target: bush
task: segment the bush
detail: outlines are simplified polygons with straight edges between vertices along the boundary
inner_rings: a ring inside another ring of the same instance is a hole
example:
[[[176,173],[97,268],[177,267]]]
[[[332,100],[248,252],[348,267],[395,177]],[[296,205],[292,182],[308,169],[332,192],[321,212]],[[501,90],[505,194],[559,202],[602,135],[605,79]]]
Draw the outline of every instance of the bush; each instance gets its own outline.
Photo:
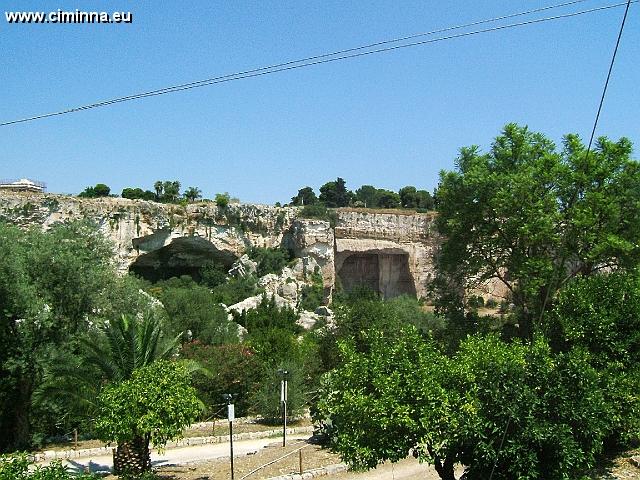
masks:
[[[300,309],[304,310],[313,311],[324,303],[324,291],[322,274],[317,273],[312,274],[312,285],[305,285],[301,291],[301,300],[299,306]]]
[[[207,409],[203,414],[208,417],[213,415],[222,416],[226,415],[226,409],[222,408],[222,395],[228,393],[233,395],[237,416],[244,416],[248,414],[250,406],[251,394],[257,390],[262,370],[260,363],[255,351],[251,348],[240,344],[212,346],[195,341],[185,345],[181,353],[184,358],[197,361],[200,365],[210,372],[211,376],[196,372],[193,377],[193,385],[198,391],[200,397]]]
[[[493,309],[497,307],[498,305],[497,301],[493,298],[489,298],[485,303],[486,308],[491,309]]]
[[[46,466],[34,465],[26,453],[18,453],[16,454],[6,455],[0,456],[0,480],[94,480],[100,478],[91,474],[85,474],[73,475],[62,464],[59,460],[55,460]]]
[[[190,331],[193,339],[198,339],[206,343],[219,344],[238,341],[237,325],[229,321],[227,313],[217,300],[216,295],[204,286],[198,285],[190,276],[184,276],[179,279],[175,278],[159,282],[147,290],[162,302],[168,315],[170,328],[174,335],[181,333],[185,334]],[[183,334],[183,340],[188,340],[187,336]]]
[[[215,196],[215,200],[214,200],[218,208],[224,209],[227,208],[230,202],[230,196],[229,194],[225,192],[226,193],[217,193]]]
[[[300,216],[303,218],[313,218],[328,221],[332,227],[335,227],[337,219],[337,217],[334,211],[330,210],[324,205],[320,203],[316,203],[318,204],[305,205],[300,212]]]
[[[214,288],[226,282],[228,270],[224,265],[214,262],[207,262],[201,267],[199,272],[200,282],[210,288]]]
[[[574,280],[560,292],[553,311],[548,317],[546,328],[557,350],[564,351],[579,348],[589,350],[592,359],[591,363],[601,372],[601,383],[610,411],[606,417],[610,420],[608,439],[609,445],[628,446],[640,439],[640,396],[629,393],[640,391],[640,278],[637,273],[614,272]]]
[[[217,303],[222,303],[228,306],[235,304],[245,299],[259,294],[261,291],[257,286],[257,279],[253,276],[249,275],[244,277],[232,277],[227,282],[217,285],[212,291],[213,297]]]
[[[484,306],[485,304],[484,299],[482,296],[478,295],[479,296],[472,296],[468,298],[467,303],[470,309],[471,308],[479,308]]]
[[[252,247],[247,253],[250,258],[257,262],[257,273],[258,277],[271,273],[279,275],[287,264],[292,258],[291,252],[281,247],[279,248],[272,248]]]

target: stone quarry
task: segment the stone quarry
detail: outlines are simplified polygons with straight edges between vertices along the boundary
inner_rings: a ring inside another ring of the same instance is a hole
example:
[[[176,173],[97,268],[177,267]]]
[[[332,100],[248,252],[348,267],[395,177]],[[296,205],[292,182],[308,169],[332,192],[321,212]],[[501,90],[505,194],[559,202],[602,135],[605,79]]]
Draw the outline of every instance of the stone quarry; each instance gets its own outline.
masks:
[[[186,274],[195,275],[204,263],[214,261],[235,269],[251,268],[242,258],[249,247],[287,247],[299,259],[278,278],[261,279],[265,290],[290,301],[296,294],[296,285],[316,269],[322,275],[326,298],[329,299],[338,282],[346,291],[362,284],[378,292],[386,299],[405,294],[424,297],[434,273],[433,254],[439,243],[432,213],[387,212],[358,209],[337,209],[335,226],[324,220],[301,218],[301,208],[246,204],[231,204],[225,208],[218,208],[214,202],[200,202],[184,206],[118,198],[104,198],[88,199],[62,195],[21,192],[2,192],[0,196],[0,217],[20,226],[39,225],[45,229],[56,223],[86,218],[97,224],[104,235],[112,241],[115,247],[114,261],[121,272],[132,271],[151,280]]]

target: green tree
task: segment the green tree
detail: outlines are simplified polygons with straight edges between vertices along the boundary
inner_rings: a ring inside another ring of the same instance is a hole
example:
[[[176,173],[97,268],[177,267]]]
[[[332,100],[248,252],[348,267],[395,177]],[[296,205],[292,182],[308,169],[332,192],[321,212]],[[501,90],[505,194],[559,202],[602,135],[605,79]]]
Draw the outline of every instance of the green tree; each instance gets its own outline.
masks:
[[[584,146],[576,135],[565,136],[563,150],[557,151],[553,143],[541,134],[510,123],[495,140],[490,151],[483,155],[476,146],[461,149],[456,171],[441,172],[438,190],[438,229],[445,239],[440,251],[437,265],[445,278],[463,280],[461,287],[468,288],[490,279],[501,281],[511,293],[513,302],[522,314],[520,323],[525,334],[531,332],[533,322],[552,301],[557,291],[576,275],[588,276],[606,267],[628,268],[637,265],[640,255],[637,239],[640,235],[640,164],[630,159],[631,144],[625,137],[615,143],[602,136],[588,156]],[[453,292],[450,281],[446,289]]]
[[[230,195],[226,192],[224,193],[217,193],[215,196],[215,202],[218,208],[223,209],[224,209],[229,205],[230,201]]]
[[[189,187],[183,194],[185,198],[191,202],[195,202],[197,199],[202,198],[202,192],[199,188],[195,187]]]
[[[236,416],[248,416],[251,405],[252,395],[258,388],[262,372],[262,365],[254,350],[250,347],[239,343],[222,345],[208,345],[196,340],[184,345],[181,351],[181,357],[196,362],[204,368],[208,373],[194,372],[193,379],[193,385],[198,391],[199,397],[208,409],[204,414],[208,417],[226,415],[226,411],[222,412],[220,406],[223,394],[233,394]]]
[[[400,201],[403,208],[417,208],[418,206],[417,191],[416,187],[412,186],[405,186],[399,190]]]
[[[400,201],[400,196],[396,193],[388,190],[380,189],[378,195],[378,205],[379,207],[388,209],[393,208],[398,208],[401,206]]]
[[[338,177],[335,181],[329,182],[320,187],[320,194],[319,201],[329,208],[344,207],[349,206],[353,198],[353,192],[346,189],[346,183],[343,178]]]
[[[103,303],[105,294],[118,281],[111,263],[112,248],[99,233],[96,227],[88,223],[55,224],[47,233],[34,228],[26,232],[0,222],[0,312],[0,343],[3,347],[0,353],[0,420],[4,434],[0,440],[0,449],[27,448],[32,440],[32,397],[42,378],[43,372],[55,351],[72,349],[74,338],[88,328],[87,318]]]
[[[159,180],[154,183],[154,188],[157,202],[158,201],[160,201],[162,197],[163,193],[163,182]]]
[[[131,199],[142,199],[150,201],[156,200],[156,195],[154,192],[147,190],[145,191],[138,187],[133,188],[127,187],[122,190],[121,197]]]
[[[117,448],[114,454],[114,472],[118,474],[127,472],[140,473],[151,470],[149,444],[162,448],[167,442],[180,436],[184,428],[190,425],[197,417],[202,408],[202,404],[198,399],[194,388],[190,386],[188,370],[181,363],[162,361],[157,361],[149,365],[135,370],[130,379],[105,387],[98,397],[99,409],[95,427],[101,439],[108,442],[117,442]]]
[[[359,352],[349,341],[341,343],[343,364],[324,378],[315,420],[323,420],[332,447],[355,469],[369,469],[386,460],[397,461],[406,457],[408,451],[434,465],[442,480],[455,480],[454,465],[465,465],[465,479],[486,480],[495,466],[494,479],[558,479],[575,478],[580,471],[591,466],[600,452],[607,427],[607,410],[598,381],[598,374],[589,364],[585,351],[576,351],[554,357],[545,342],[539,339],[529,346],[517,343],[507,344],[494,337],[471,337],[462,344],[459,354],[452,358],[442,355],[435,346],[422,340],[414,329],[406,329],[402,335],[390,338],[380,331],[369,331],[368,350]]]
[[[207,287],[197,284],[189,275],[158,282],[149,288],[148,292],[157,298],[163,305],[168,315],[167,328],[173,336],[182,334],[183,343],[194,338],[210,344],[234,343],[238,341],[238,328],[236,324],[228,320],[228,315],[224,308],[219,304],[215,295]]]
[[[611,423],[608,439],[610,445],[628,447],[640,438],[640,396],[632,392],[640,392],[640,278],[638,273],[611,272],[573,280],[559,294],[554,309],[547,318],[546,325],[547,332],[560,352],[578,348],[587,349],[591,355],[591,362],[602,374],[602,387],[611,410],[607,417]]]
[[[90,198],[105,197],[109,196],[110,192],[110,188],[106,185],[101,183],[99,183],[92,187],[90,186],[85,188],[85,190],[78,195],[78,197],[85,198]]]
[[[292,197],[291,201],[292,205],[297,206],[303,206],[316,204],[319,201],[315,193],[311,187],[307,186],[299,190],[296,196]]]
[[[369,185],[363,185],[355,191],[355,200],[362,202],[363,206],[369,208],[375,208],[379,206],[378,200],[379,192],[377,188],[373,186]]]
[[[253,247],[247,251],[250,258],[258,263],[257,268],[257,275],[260,277],[270,273],[280,274],[284,268],[291,259],[291,255],[289,251],[284,248],[271,248]]]
[[[162,200],[169,203],[173,203],[177,201],[180,195],[180,190],[181,186],[179,181],[164,181],[162,185],[163,189]]]
[[[416,193],[416,200],[417,204],[416,207],[420,209],[427,210],[433,210],[435,205],[434,199],[428,191],[424,190],[418,190]]]

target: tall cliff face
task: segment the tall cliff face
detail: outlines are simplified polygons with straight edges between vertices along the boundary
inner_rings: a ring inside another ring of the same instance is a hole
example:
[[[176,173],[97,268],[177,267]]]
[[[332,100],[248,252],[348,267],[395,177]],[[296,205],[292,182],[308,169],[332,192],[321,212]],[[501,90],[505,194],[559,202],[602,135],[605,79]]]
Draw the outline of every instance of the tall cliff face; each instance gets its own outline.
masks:
[[[115,261],[120,271],[133,270],[143,274],[162,270],[166,274],[189,273],[211,259],[229,265],[251,246],[268,247],[285,246],[293,250],[297,257],[312,257],[320,267],[328,297],[338,278],[346,289],[364,283],[390,298],[404,292],[424,297],[429,281],[434,276],[433,254],[439,242],[431,214],[379,213],[364,210],[338,209],[335,229],[326,221],[299,218],[299,208],[260,205],[234,204],[222,210],[213,203],[200,203],[183,206],[116,198],[85,199],[54,194],[2,193],[0,197],[0,217],[20,226],[38,225],[48,229],[53,223],[86,218],[96,223],[104,234],[115,245]]]
[[[420,297],[426,296],[428,286],[435,273],[433,256],[441,240],[436,231],[433,214],[372,212],[366,210],[345,209],[339,210],[335,231],[335,271],[342,284],[347,288],[359,284],[364,284],[381,293],[386,298],[393,297],[403,293],[416,295]]]

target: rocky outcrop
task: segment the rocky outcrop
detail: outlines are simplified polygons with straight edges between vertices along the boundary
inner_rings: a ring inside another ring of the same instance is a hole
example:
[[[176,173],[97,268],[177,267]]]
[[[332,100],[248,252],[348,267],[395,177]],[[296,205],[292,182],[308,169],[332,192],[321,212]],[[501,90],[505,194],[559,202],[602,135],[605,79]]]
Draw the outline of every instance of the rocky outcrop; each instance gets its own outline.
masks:
[[[338,211],[335,233],[335,271],[344,286],[348,288],[360,283],[379,291],[386,298],[393,297],[403,293],[412,294],[422,297],[427,295],[427,287],[435,272],[433,256],[440,242],[435,226],[433,214],[373,212],[365,210],[351,209],[342,209]]]
[[[297,208],[275,207],[263,205],[232,204],[222,210],[211,202],[202,202],[185,206],[162,204],[147,201],[116,198],[85,199],[61,195],[21,193],[1,193],[0,198],[0,217],[19,225],[40,225],[45,229],[56,223],[84,218],[94,221],[106,237],[114,243],[116,263],[120,271],[126,271],[133,266],[145,270],[156,268],[161,264],[170,269],[197,267],[208,258],[218,260],[231,266],[234,260],[243,255],[249,246],[272,247],[280,245],[298,214]]]
[[[233,204],[221,209],[212,202],[201,202],[183,206],[117,198],[84,199],[62,195],[0,192],[0,218],[22,226],[39,225],[46,229],[57,222],[86,218],[96,223],[115,248],[114,261],[121,272],[132,270],[151,278],[158,272],[163,275],[196,274],[204,263],[214,261],[232,269],[232,274],[241,275],[255,269],[255,264],[243,256],[250,246],[269,247],[286,246],[300,259],[278,277],[261,279],[261,287],[290,305],[297,305],[301,288],[313,273],[321,273],[325,290],[325,297],[329,299],[338,277],[345,289],[362,284],[370,286],[388,298],[404,293],[424,296],[435,271],[433,256],[440,242],[434,223],[434,215],[397,211],[376,211],[360,209],[338,209],[335,227],[323,220],[299,218],[300,208],[261,205]]]

